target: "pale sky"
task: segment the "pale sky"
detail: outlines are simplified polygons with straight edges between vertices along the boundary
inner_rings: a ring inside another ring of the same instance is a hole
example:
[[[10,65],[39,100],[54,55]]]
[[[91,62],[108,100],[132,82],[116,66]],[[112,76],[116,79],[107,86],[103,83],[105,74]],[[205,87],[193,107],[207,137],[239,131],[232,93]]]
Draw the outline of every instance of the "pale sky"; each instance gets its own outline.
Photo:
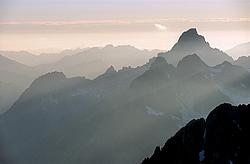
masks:
[[[140,48],[159,49],[169,49],[176,41],[181,32],[192,27],[197,27],[198,31],[205,36],[212,46],[225,50],[237,44],[250,41],[250,0],[0,0],[0,49],[9,50],[46,50],[72,48],[91,46],[102,46],[110,43],[115,45],[122,44],[128,44],[136,46]]]

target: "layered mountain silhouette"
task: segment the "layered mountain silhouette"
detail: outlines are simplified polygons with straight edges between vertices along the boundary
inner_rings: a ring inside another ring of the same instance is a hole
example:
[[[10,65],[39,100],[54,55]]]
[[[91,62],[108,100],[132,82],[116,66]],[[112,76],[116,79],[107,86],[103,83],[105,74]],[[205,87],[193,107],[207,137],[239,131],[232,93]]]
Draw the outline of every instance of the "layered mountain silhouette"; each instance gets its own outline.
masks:
[[[36,55],[26,51],[0,51],[0,54],[10,59],[28,66],[37,66],[43,64],[53,63],[59,60],[65,56],[70,55],[76,54],[81,52],[85,50],[83,49],[75,49],[71,50],[65,50],[61,52],[57,53],[43,53],[39,55]]]
[[[250,74],[246,68],[231,64],[231,58],[219,50],[211,48],[202,35],[198,35],[196,29],[190,29],[182,34],[178,42],[169,52],[160,54],[156,57],[151,58],[153,51],[142,51],[130,46],[119,46],[115,47],[111,45],[101,48],[91,48],[71,55],[67,55],[57,62],[36,67],[29,67],[6,58],[0,56],[4,64],[0,65],[1,75],[13,74],[7,71],[12,70],[17,75],[22,74],[26,83],[21,88],[27,88],[15,102],[8,111],[0,115],[0,163],[37,164],[51,163],[55,164],[82,163],[112,163],[116,164],[139,163],[144,158],[149,155],[156,145],[161,145],[169,137],[181,127],[194,118],[206,117],[211,110],[220,104],[227,102],[237,105],[243,103],[249,103],[250,97]],[[191,138],[196,137],[195,141],[188,144],[196,144],[207,123],[203,119],[189,123],[191,129],[196,129],[200,131],[187,136]],[[11,86],[10,81],[19,83],[19,79],[14,75],[15,79],[7,81],[0,80],[0,89],[7,89],[6,85],[10,85],[10,94],[15,87]],[[187,150],[190,160],[197,156]],[[77,75],[85,75],[88,77],[70,77]],[[200,147],[196,146],[195,151],[200,151]],[[33,77],[38,77],[29,85]],[[25,73],[32,76],[26,78]],[[2,90],[5,94],[8,91]],[[137,66],[140,62],[142,66]],[[161,151],[158,147],[157,152]]]
[[[46,72],[51,71],[57,71],[64,72],[68,77],[77,76],[84,76],[93,79],[102,74],[103,74],[106,69],[111,65],[116,69],[122,69],[122,67],[136,67],[145,64],[148,60],[154,56],[156,56],[159,51],[157,50],[150,51],[148,50],[140,50],[136,48],[131,46],[124,45],[118,46],[108,45],[104,47],[93,47],[71,55],[68,55],[56,62],[39,66],[38,68]]]
[[[185,57],[178,63],[176,67],[170,64],[162,57],[153,58],[146,64],[137,68],[125,67],[117,71],[111,66],[101,75],[92,81],[85,78],[67,78],[63,73],[57,72],[46,74],[36,79],[7,112],[0,116],[0,159],[6,163],[16,163],[25,164],[34,163],[38,164],[51,163],[132,163],[138,163],[151,152],[155,145],[160,145],[165,141],[165,137],[169,137],[181,126],[191,119],[206,116],[211,109],[222,103],[227,102],[236,104],[249,102],[250,75],[245,68],[224,62],[214,67],[207,66],[198,55],[193,54]]]
[[[250,69],[250,42],[248,42],[246,43],[240,44],[226,51],[226,53],[227,53],[231,56],[236,57],[234,58],[238,57],[238,59],[234,61],[235,66],[236,65],[239,65],[248,69]]]
[[[56,54],[42,54],[37,56],[25,51],[13,52],[15,51],[0,51],[5,56],[1,56],[0,61],[1,65],[0,72],[2,86],[7,85],[9,92],[5,94],[6,98],[3,94],[2,105],[6,109],[0,109],[2,112],[8,109],[17,98],[23,90],[27,88],[32,81],[40,75],[55,71],[62,72],[68,77],[83,76],[87,78],[95,79],[99,75],[104,73],[107,68],[111,65],[118,70],[124,68],[130,69],[130,67],[135,67],[139,65],[142,65],[152,57],[161,51],[156,50],[150,51],[137,49],[131,46],[118,46],[108,45],[104,47],[97,47],[85,49],[66,50]],[[197,33],[196,29],[189,29],[180,36],[179,40],[169,52],[165,53],[159,54],[167,59],[167,63],[175,65],[184,57],[196,53],[207,65],[215,65],[223,62],[224,60],[231,61],[227,55],[219,50],[210,48],[209,45],[202,36]],[[241,58],[233,64],[238,64],[247,68],[249,64],[247,58]],[[12,91],[16,90],[18,88],[18,93]],[[154,61],[153,57],[150,61]],[[209,62],[211,61],[217,61],[215,62]]]
[[[250,123],[249,119],[250,113],[250,105],[245,105],[233,106],[229,104],[222,104],[215,108],[208,116],[206,120],[202,118],[190,121],[186,126],[182,128],[172,137],[168,140],[162,148],[158,147],[155,150],[153,154],[150,158],[146,158],[141,164],[154,164],[173,163],[184,164],[189,163],[196,164],[222,164],[235,163],[239,164],[248,163],[250,160],[250,155],[249,148],[250,144],[249,140],[250,134],[249,132],[250,128]]]
[[[235,57],[236,58],[243,56],[250,56],[250,42],[246,42],[248,43],[244,43],[237,45],[234,47],[228,50],[226,50],[226,53],[230,55],[231,56]]]
[[[20,74],[24,74],[29,71],[31,71],[31,68],[27,66],[12,60],[8,58],[1,55],[0,56],[0,70],[3,71],[8,71],[12,73]]]
[[[182,34],[179,38],[177,43],[174,45],[170,51],[164,53],[160,53],[159,56],[165,57],[168,63],[172,64],[177,65],[180,60],[184,57],[195,53],[196,54],[207,64],[211,66],[214,66],[223,62],[226,61],[232,62],[233,61],[232,57],[229,56],[225,53],[215,48],[211,48],[208,42],[206,42],[205,38],[201,35],[198,34],[196,28],[192,28],[188,30],[182,33]]]
[[[31,72],[33,72],[32,68],[5,57],[1,55],[0,56],[0,106],[0,114],[4,112],[10,108],[13,103],[17,100],[19,95],[26,89],[24,88],[30,85],[32,78],[34,74]]]
[[[130,69],[129,65],[136,66],[145,64],[148,59],[156,54],[160,51],[156,50],[151,51],[145,50],[140,50],[135,48],[131,46],[116,46],[109,45],[103,48],[99,47],[85,49],[65,50],[59,53],[51,54],[45,54],[35,55],[25,51],[0,51],[0,67],[0,77],[1,75],[0,84],[1,82],[0,89],[0,114],[4,112],[10,108],[10,107],[17,99],[24,90],[29,87],[30,83],[36,78],[40,76],[49,72],[59,71],[59,72],[63,71],[67,76],[84,76],[88,77],[95,78],[104,72],[110,65],[114,64],[114,67],[121,69],[123,71],[126,69]]]

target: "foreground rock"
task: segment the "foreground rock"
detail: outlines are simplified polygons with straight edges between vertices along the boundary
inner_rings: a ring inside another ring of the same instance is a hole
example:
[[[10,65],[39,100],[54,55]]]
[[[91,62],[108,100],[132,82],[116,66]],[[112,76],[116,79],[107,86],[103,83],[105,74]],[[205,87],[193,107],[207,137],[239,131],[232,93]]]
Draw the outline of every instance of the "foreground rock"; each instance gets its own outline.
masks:
[[[187,163],[194,164],[198,163],[207,164],[229,164],[233,163],[240,164],[244,164],[249,163],[250,159],[250,153],[249,149],[250,145],[250,122],[249,118],[250,114],[250,105],[241,105],[237,107],[229,104],[222,104],[214,109],[209,115],[206,120],[202,119],[194,120],[190,121],[186,126],[181,129],[171,138],[170,138],[162,148],[157,147],[151,157],[143,160],[142,164],[156,164],[171,163],[182,164]]]

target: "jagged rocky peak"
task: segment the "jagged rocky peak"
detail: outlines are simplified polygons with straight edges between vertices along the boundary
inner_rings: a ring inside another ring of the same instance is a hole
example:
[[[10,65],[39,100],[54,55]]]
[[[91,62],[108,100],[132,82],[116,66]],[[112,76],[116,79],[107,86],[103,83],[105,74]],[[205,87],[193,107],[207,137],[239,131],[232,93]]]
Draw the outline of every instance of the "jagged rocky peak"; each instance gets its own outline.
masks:
[[[111,65],[106,71],[95,79],[96,80],[100,80],[101,79],[113,77],[113,75],[116,75],[117,73],[117,72],[113,66]]]
[[[155,58],[150,67],[150,70],[155,69],[157,69],[165,66],[168,65],[168,64],[164,57],[159,56]]]
[[[190,121],[187,125],[179,130],[175,135],[176,136],[171,137],[162,148],[158,147],[157,146],[153,154],[150,158],[146,158],[142,163],[143,164],[162,164],[169,163],[173,164],[175,163],[182,164],[187,163],[194,164],[198,164],[199,162],[198,154],[202,149],[203,140],[203,136],[205,131],[205,120],[203,119],[197,119],[199,120],[194,120]]]
[[[196,72],[196,71],[192,69],[198,69],[196,70],[198,71],[200,69],[204,69],[208,68],[208,67],[205,62],[201,60],[201,58],[196,54],[192,54],[194,55],[189,55],[184,57],[178,64],[177,67],[179,70],[182,69],[186,70],[187,69],[191,69],[193,70],[192,71]]]
[[[131,88],[136,89],[140,89],[145,88],[149,89],[150,88],[158,87],[159,85],[166,84],[166,82],[172,78],[176,73],[176,68],[172,65],[167,63],[167,62],[164,57],[162,57],[158,56],[150,60],[151,65],[150,65],[149,69],[145,71],[142,75],[138,76],[137,78],[133,80],[131,84]]]
[[[112,74],[117,72],[113,66],[111,65],[105,72],[105,74]]]
[[[180,60],[184,57],[195,53],[196,54],[207,64],[211,66],[214,66],[219,64],[223,62],[224,61],[228,61],[232,62],[233,60],[232,58],[223,52],[215,48],[211,48],[209,44],[205,39],[204,36],[198,34],[197,30],[194,28],[192,28],[188,30],[184,32],[183,32],[179,38],[178,42],[174,45],[170,51],[164,53],[160,53],[157,55],[165,57],[167,59],[168,63],[172,64],[176,66]]]
[[[179,38],[178,42],[176,44],[173,48],[174,49],[178,47],[179,46],[183,47],[188,46],[209,46],[209,43],[205,40],[204,36],[198,34],[198,33],[196,29],[197,28],[192,28],[188,30],[182,33],[182,34]]]
[[[172,138],[170,138],[162,148],[157,147],[155,151],[151,157],[146,159],[141,163],[146,164],[154,164],[173,163],[184,164],[188,163],[197,164],[221,164],[236,163],[238,164],[249,163],[250,159],[250,151],[249,153],[250,141],[249,142],[250,134],[249,132],[250,128],[250,105],[245,105],[233,106],[229,104],[221,104],[212,111],[208,116],[206,120],[202,119],[197,120],[193,120],[189,123],[183,128],[178,131]]]
[[[158,56],[162,56],[166,58],[168,62],[168,63],[172,64],[176,66],[181,59],[186,56],[189,55],[196,53],[205,63],[211,66],[214,66],[219,64],[223,62],[224,61],[228,61],[232,62],[233,61],[232,57],[229,56],[225,53],[215,48],[211,48],[209,44],[205,39],[204,36],[198,34],[196,28],[192,28],[188,30],[182,33],[182,34],[179,38],[178,42],[174,45],[170,51],[163,53],[159,53]]]

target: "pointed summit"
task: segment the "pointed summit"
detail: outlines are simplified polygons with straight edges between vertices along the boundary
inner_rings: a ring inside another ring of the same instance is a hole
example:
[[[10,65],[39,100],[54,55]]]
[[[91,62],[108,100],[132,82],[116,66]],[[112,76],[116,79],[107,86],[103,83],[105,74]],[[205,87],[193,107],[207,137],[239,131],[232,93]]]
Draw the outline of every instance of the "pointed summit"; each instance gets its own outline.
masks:
[[[177,65],[179,61],[183,59],[184,57],[189,55],[196,54],[207,64],[210,66],[214,66],[219,64],[225,61],[233,62],[233,59],[225,53],[215,48],[211,48],[209,44],[205,39],[204,36],[198,34],[197,30],[194,28],[192,28],[182,33],[177,42],[170,51],[164,53],[160,53],[159,56],[165,57],[169,64]]]
[[[151,65],[149,69],[145,71],[142,75],[138,76],[135,80],[133,80],[130,87],[134,89],[142,89],[144,88],[151,89],[160,85],[165,84],[175,76],[176,72],[176,68],[172,65],[167,63],[167,62],[165,59],[165,58],[158,56],[158,57],[151,59],[153,60]]]
[[[183,32],[178,41],[186,41],[190,39],[199,38],[200,35],[198,33],[196,28],[192,28],[188,30],[184,32]]]
[[[156,69],[167,66],[168,64],[164,57],[163,57],[157,56],[159,57],[156,57],[152,64],[151,63],[150,70],[155,69]]]
[[[172,49],[176,49],[182,47],[196,46],[208,47],[209,45],[209,43],[205,40],[204,36],[198,34],[197,30],[195,29],[197,28],[192,28],[188,30],[182,33],[182,34],[179,38],[177,43],[176,43]]]
[[[201,59],[197,54],[194,54],[186,56],[178,63],[177,67],[182,67],[184,65],[188,67],[192,66],[207,67],[208,67]]]
[[[209,66],[205,64],[197,54],[192,54],[194,55],[190,55],[186,56],[178,63],[177,68],[181,75],[183,76],[193,74],[197,74],[195,73],[202,72],[208,70]]]
[[[116,73],[116,71],[112,65],[106,70],[105,74],[111,74]]]
[[[113,66],[111,65],[105,72],[96,78],[96,80],[104,79],[107,78],[111,77],[117,73],[117,72]]]

